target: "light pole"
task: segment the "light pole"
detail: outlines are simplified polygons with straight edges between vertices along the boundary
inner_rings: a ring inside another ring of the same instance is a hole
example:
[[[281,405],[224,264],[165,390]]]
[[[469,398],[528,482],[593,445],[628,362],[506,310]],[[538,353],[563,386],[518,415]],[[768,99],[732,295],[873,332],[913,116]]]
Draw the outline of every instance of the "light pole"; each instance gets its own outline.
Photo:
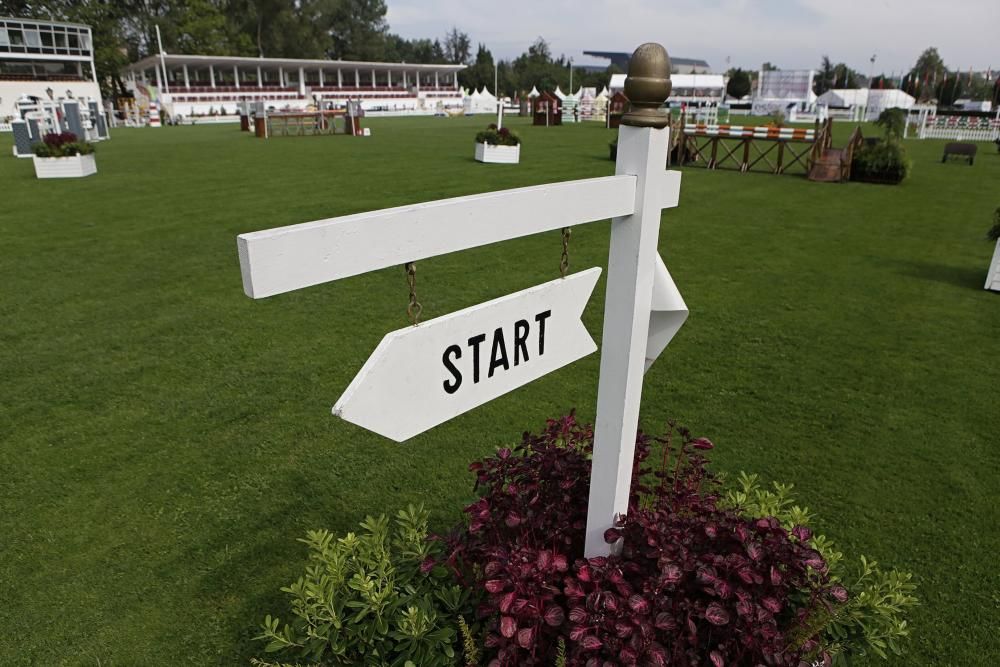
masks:
[[[569,59],[570,79],[569,90],[569,94],[572,95],[574,91],[573,86],[573,59],[571,58]]]
[[[876,54],[873,54],[870,59],[870,64],[869,75],[867,84],[868,90],[866,98],[865,113],[865,120],[869,120],[869,112],[871,104],[872,80],[874,68],[874,64],[876,60]]]

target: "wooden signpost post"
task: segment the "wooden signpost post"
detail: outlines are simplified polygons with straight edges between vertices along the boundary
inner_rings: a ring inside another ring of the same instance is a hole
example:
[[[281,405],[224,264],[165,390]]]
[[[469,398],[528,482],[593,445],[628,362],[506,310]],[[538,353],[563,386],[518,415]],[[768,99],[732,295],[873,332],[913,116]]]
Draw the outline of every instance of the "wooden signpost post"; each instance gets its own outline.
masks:
[[[604,542],[603,533],[627,507],[643,375],[687,318],[687,308],[657,251],[661,210],[678,206],[680,172],[665,171],[670,117],[659,109],[670,93],[670,60],[662,46],[648,42],[633,53],[625,88],[633,109],[622,117],[615,176],[578,180],[449,199],[324,220],[240,235],[238,245],[244,290],[251,298],[262,298],[395,265],[535,233],[612,218],[612,222],[585,556],[607,555],[614,546]],[[587,355],[597,348],[579,319],[601,271],[594,268],[388,334],[335,405],[333,414],[400,442]]]

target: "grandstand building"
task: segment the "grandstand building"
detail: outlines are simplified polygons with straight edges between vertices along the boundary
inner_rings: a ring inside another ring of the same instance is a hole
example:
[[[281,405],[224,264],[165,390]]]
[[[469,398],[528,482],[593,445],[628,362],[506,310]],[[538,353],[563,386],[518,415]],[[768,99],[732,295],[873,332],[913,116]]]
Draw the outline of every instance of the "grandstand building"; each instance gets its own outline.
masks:
[[[158,102],[169,116],[195,117],[235,112],[238,103],[262,101],[269,107],[279,110],[298,110],[314,105],[341,107],[349,100],[360,100],[366,111],[408,112],[431,111],[440,107],[461,107],[463,95],[458,83],[458,74],[465,65],[422,64],[293,59],[164,54],[148,57],[126,67],[123,73],[140,106],[151,101]]]
[[[676,57],[670,55],[672,74],[707,74],[711,72],[711,68],[705,60]],[[628,72],[628,63],[632,54],[625,52],[583,51],[583,54],[597,58],[608,60],[623,72]]]
[[[80,24],[0,17],[0,125],[9,119],[18,117],[17,101],[26,97],[36,101],[54,101],[64,98],[95,100],[101,109],[101,97],[94,64],[91,28]]]

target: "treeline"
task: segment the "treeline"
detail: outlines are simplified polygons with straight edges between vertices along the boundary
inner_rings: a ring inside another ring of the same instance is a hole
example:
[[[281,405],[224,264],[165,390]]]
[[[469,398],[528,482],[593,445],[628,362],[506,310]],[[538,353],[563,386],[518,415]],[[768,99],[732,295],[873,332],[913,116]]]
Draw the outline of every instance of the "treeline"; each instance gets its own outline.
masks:
[[[454,27],[438,38],[407,39],[391,32],[386,19],[386,0],[30,0],[0,0],[0,15],[72,21],[90,25],[94,31],[95,65],[107,92],[125,92],[118,72],[127,64],[157,52],[156,30],[159,26],[164,50],[169,53],[424,63],[447,63],[471,65],[459,78],[462,86],[494,89],[494,58],[485,45],[480,44],[474,57],[469,35]],[[564,57],[554,58],[546,41],[539,37],[522,55],[512,61],[496,62],[496,75],[501,93],[512,95],[529,91],[532,86],[569,89],[570,78],[569,63]],[[573,87],[581,85],[603,86],[608,82],[609,72],[587,73],[577,68],[573,74]]]

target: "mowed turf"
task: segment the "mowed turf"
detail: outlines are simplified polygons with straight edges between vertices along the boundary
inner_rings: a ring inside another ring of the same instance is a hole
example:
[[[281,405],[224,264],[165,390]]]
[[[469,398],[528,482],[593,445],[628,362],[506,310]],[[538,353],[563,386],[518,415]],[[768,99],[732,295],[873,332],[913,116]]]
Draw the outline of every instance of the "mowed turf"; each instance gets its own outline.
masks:
[[[38,181],[29,161],[11,158],[9,134],[0,141],[0,665],[243,665],[263,647],[252,639],[265,612],[289,617],[281,587],[299,575],[306,552],[296,539],[311,528],[351,529],[365,516],[423,502],[442,531],[461,519],[461,509],[473,496],[468,463],[573,408],[587,421],[594,417],[599,358],[596,354],[400,445],[333,418],[329,409],[385,333],[406,325],[407,286],[401,266],[255,302],[242,293],[236,246],[238,233],[361,211],[503,188],[612,174],[606,146],[613,133],[597,124],[540,129],[512,120],[524,139],[520,166],[484,165],[472,161],[474,132],[490,121],[479,119],[370,119],[373,136],[254,139],[230,125],[117,131],[98,150],[99,175],[82,180]],[[1000,157],[985,143],[974,167],[938,163],[943,142],[908,141],[914,175],[901,186],[815,184],[800,177],[684,169],[680,208],[664,212],[659,248],[691,310],[689,321],[646,376],[641,424],[656,431],[671,417],[715,441],[714,469],[730,473],[743,469],[795,485],[799,500],[818,514],[817,526],[845,551],[914,572],[923,604],[914,614],[908,665],[990,665],[1000,659],[1000,576],[997,569],[1000,296],[981,289],[993,246],[983,240],[999,198]],[[557,277],[561,239],[553,232],[419,262],[417,289],[428,319]],[[607,263],[609,223],[574,228],[571,271]],[[584,318],[600,341],[604,278]],[[841,143],[851,128],[837,125]]]

